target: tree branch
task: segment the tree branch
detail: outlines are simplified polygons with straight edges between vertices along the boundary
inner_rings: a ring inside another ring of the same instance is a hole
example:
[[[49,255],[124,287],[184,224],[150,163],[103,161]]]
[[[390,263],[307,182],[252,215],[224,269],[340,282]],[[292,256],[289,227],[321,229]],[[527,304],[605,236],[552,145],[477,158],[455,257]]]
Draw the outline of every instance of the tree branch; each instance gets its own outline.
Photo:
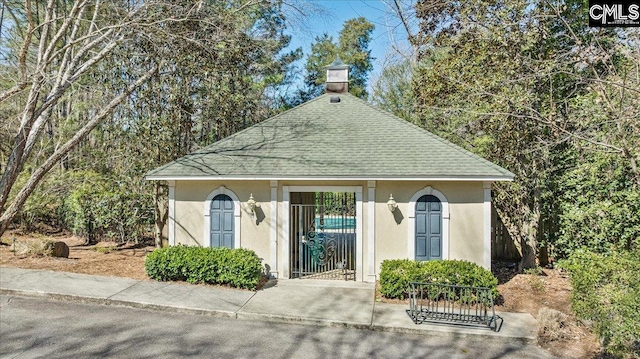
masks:
[[[55,164],[56,164],[83,139],[99,124],[121,103],[136,89],[150,79],[157,71],[160,66],[156,65],[142,76],[119,95],[113,99],[97,114],[80,129],[76,134],[63,145],[56,150],[43,164],[34,171],[26,183],[20,190],[11,203],[0,217],[0,236],[2,235],[15,216],[41,180]]]

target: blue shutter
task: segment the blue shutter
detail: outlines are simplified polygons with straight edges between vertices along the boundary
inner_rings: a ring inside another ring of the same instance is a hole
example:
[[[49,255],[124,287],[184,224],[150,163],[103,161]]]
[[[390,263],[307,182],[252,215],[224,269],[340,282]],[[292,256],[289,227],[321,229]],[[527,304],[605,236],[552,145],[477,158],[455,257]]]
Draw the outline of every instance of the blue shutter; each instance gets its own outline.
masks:
[[[211,224],[210,229],[210,243],[211,247],[224,247],[233,248],[234,246],[235,231],[234,222],[234,205],[233,201],[229,196],[220,194],[214,197],[211,204],[210,217]]]
[[[442,206],[438,198],[432,195],[426,195],[419,198],[416,203],[415,254],[416,260],[425,260],[442,259]]]

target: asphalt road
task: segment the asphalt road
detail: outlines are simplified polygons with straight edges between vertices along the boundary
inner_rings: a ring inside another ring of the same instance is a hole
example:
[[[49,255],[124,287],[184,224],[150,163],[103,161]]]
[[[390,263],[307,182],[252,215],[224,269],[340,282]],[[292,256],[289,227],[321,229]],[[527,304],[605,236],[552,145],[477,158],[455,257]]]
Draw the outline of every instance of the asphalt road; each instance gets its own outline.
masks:
[[[353,329],[235,320],[122,307],[79,303],[48,299],[1,295],[0,300],[0,358],[76,358],[99,357],[140,358],[174,358],[187,357],[210,358],[458,358],[480,359],[485,358],[550,358],[549,353],[539,347],[517,343],[509,344],[484,339],[412,335]]]

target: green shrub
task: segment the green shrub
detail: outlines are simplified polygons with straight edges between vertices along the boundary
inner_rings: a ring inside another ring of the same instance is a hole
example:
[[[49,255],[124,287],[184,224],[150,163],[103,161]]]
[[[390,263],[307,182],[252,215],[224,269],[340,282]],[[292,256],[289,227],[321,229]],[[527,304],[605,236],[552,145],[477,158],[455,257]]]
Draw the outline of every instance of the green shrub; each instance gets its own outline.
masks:
[[[597,152],[584,157],[576,158],[577,165],[563,175],[559,191],[560,203],[558,223],[560,230],[554,245],[557,255],[561,258],[567,258],[576,250],[587,248],[592,252],[605,254],[617,251],[631,250],[640,247],[640,194],[635,184],[636,176],[627,162],[620,161],[619,155],[610,153]]]
[[[561,263],[561,267],[569,270],[573,289],[571,295],[572,308],[577,317],[581,319],[592,321],[594,331],[600,338],[605,349],[612,354],[640,358],[640,289],[640,249],[632,252],[616,252],[609,254],[597,254],[583,250],[576,251],[569,259]]]
[[[398,260],[384,260],[381,265],[380,280],[380,291],[382,295],[388,298],[406,298],[408,293],[409,283],[413,281],[421,281],[420,270],[420,262],[406,259],[400,259]]]
[[[106,178],[97,177],[93,182],[88,181],[74,188],[65,199],[62,208],[64,221],[68,228],[75,234],[91,240],[107,239],[123,241],[131,239],[138,242],[153,226],[153,209],[149,203],[153,203],[149,195],[142,192],[132,191],[128,188]]]
[[[162,281],[186,281],[190,283],[202,283],[228,285],[240,288],[255,289],[259,281],[262,267],[261,262],[255,252],[246,249],[212,248],[181,246],[175,246],[155,250],[146,256],[145,263],[145,271],[150,278]]]
[[[63,204],[65,199],[73,188],[90,178],[95,177],[95,173],[88,171],[51,171],[34,190],[25,203],[22,208],[17,219],[21,225],[28,230],[36,230],[38,223],[48,224],[56,227],[64,224],[63,215]],[[25,184],[30,175],[30,171],[24,171],[19,177],[16,183],[16,187],[19,188]]]
[[[465,286],[486,287],[491,289],[493,294],[494,298],[499,295],[497,288],[497,280],[490,271],[472,262],[456,260],[424,261],[417,261],[403,259],[399,260],[386,260],[382,262],[380,277],[381,294],[388,298],[407,298],[409,283],[413,281],[418,282],[425,282]]]

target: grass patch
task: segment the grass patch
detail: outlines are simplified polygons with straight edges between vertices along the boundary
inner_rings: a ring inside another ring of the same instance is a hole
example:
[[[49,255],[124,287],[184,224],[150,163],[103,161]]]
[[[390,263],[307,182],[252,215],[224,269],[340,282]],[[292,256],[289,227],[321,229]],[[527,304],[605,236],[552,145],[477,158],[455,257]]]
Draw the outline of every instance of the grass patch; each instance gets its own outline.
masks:
[[[111,252],[116,249],[113,247],[95,247],[94,249],[96,252],[106,254]]]
[[[568,315],[559,311],[546,307],[540,309],[537,320],[538,320],[537,337],[538,343],[541,345],[547,344],[551,342],[564,340],[572,337],[571,332],[571,327]]]

